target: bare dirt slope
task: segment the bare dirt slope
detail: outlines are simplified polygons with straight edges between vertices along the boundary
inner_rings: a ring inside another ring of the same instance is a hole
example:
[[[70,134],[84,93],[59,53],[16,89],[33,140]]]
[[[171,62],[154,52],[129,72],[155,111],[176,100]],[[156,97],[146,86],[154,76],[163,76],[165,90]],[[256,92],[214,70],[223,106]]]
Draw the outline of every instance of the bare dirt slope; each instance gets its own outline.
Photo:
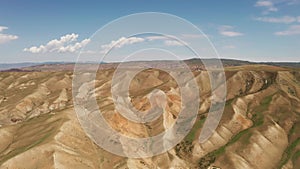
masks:
[[[160,168],[196,168],[205,169],[210,166],[214,166],[226,169],[248,169],[275,168],[290,169],[300,167],[300,72],[271,66],[265,66],[258,69],[257,66],[231,67],[226,69],[227,85],[227,93],[225,110],[221,122],[216,131],[210,139],[202,144],[197,141],[206,118],[209,107],[211,89],[208,80],[208,74],[204,71],[195,71],[194,75],[199,85],[201,100],[197,120],[193,128],[183,141],[166,153],[146,159],[129,159],[112,154],[100,148],[88,138],[80,126],[73,108],[72,87],[72,72],[67,71],[51,72],[0,72],[0,168],[24,169],[43,168]],[[134,137],[147,137],[155,135],[163,131],[175,122],[181,107],[181,99],[178,87],[174,79],[164,72],[152,69],[141,72],[135,77],[130,86],[130,96],[132,103],[138,110],[145,111],[151,107],[147,97],[153,89],[158,88],[166,93],[167,99],[166,110],[162,116],[155,121],[145,125],[134,123],[127,120],[116,112],[111,96],[111,81],[114,69],[106,69],[100,71],[95,81],[95,93],[99,107],[109,124],[119,132]]]

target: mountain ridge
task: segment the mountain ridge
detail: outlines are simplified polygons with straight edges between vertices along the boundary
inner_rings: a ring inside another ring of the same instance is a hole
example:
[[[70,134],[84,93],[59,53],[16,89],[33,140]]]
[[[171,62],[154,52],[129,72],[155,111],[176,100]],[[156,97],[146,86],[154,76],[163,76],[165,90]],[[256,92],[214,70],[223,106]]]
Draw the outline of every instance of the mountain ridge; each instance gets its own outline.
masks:
[[[59,67],[68,66],[69,66],[68,70],[73,69],[73,67],[76,62],[66,62],[62,61],[62,62],[32,62],[10,63],[0,63],[0,71],[26,71],[30,70],[32,71],[36,71],[40,69],[44,70],[46,66],[48,70],[54,70]],[[220,59],[224,67],[236,66],[251,65],[257,65],[261,64],[266,65],[283,67],[292,68],[300,68],[300,62],[257,62],[241,60],[231,59]],[[202,60],[206,63],[208,63],[212,61],[216,61],[218,60],[214,58],[210,59],[205,59],[191,58],[193,59],[182,60],[189,65],[195,65],[193,64],[200,65],[198,64],[203,65]],[[177,61],[171,60],[154,60],[152,61],[135,61],[125,62],[128,63],[136,62],[138,63],[143,62],[160,64],[164,63],[165,64],[170,64]],[[103,65],[111,66],[115,66],[120,63],[116,62],[102,62]],[[81,62],[78,64],[85,64],[94,65],[99,64],[96,62],[88,61],[86,62]]]

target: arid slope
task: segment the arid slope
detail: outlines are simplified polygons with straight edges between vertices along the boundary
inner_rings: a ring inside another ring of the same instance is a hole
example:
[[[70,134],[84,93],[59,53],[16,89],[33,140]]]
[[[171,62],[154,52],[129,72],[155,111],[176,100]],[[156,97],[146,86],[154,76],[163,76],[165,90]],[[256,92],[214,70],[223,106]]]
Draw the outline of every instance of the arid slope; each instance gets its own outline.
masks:
[[[214,166],[226,169],[248,169],[274,168],[291,169],[300,166],[300,109],[300,72],[295,70],[270,66],[254,66],[226,67],[227,100],[221,121],[216,131],[209,140],[202,144],[197,141],[209,109],[211,92],[207,71],[193,71],[198,86],[201,99],[197,120],[192,129],[182,142],[166,153],[146,159],[129,159],[112,154],[99,147],[89,139],[80,126],[73,108],[72,85],[73,73],[68,71],[48,72],[0,72],[0,168],[11,168],[15,169],[28,168],[133,168],[196,168],[205,169],[210,166]],[[115,109],[111,94],[111,81],[115,69],[106,69],[100,71],[95,81],[95,93],[99,108],[110,125],[120,133],[134,137],[147,137],[155,135],[172,126],[179,114],[181,107],[180,91],[175,80],[165,72],[153,69],[146,70],[138,74],[131,83],[129,92],[132,104],[139,110],[145,111],[151,108],[148,99],[153,89],[159,89],[165,92],[167,99],[165,110],[161,117],[150,123],[140,124],[129,121],[119,114]],[[161,106],[159,100],[156,106]]]

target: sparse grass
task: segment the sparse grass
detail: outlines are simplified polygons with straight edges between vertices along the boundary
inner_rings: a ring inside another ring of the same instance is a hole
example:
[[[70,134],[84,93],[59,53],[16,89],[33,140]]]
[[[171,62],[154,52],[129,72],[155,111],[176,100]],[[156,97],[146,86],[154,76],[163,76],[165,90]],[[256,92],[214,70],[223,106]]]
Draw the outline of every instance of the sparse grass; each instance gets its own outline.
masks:
[[[241,142],[245,145],[251,144],[250,143],[250,139],[253,134],[249,131],[250,132],[245,133],[245,135],[241,140]]]
[[[292,160],[293,162],[297,160],[300,156],[300,150],[296,151],[293,155]]]
[[[193,141],[195,138],[196,132],[201,128],[202,128],[203,125],[205,121],[206,117],[202,117],[202,119],[200,116],[200,119],[196,121],[193,127],[189,133],[185,138],[184,140],[191,142],[193,142]]]
[[[208,154],[210,154],[217,158],[219,156],[225,152],[226,145],[223,146],[216,150],[210,153]]]
[[[0,164],[4,163],[6,161],[11,158],[28,150],[40,144],[46,140],[52,133],[51,132],[46,134],[43,137],[36,141],[31,144],[30,144],[27,146],[18,148],[13,150],[6,155],[1,157],[0,158]]]
[[[235,99],[229,99],[231,100],[227,100],[225,104],[225,106],[230,106],[234,100]]]
[[[274,94],[269,96],[268,96],[263,99],[262,100],[260,105],[255,108],[253,112],[254,112],[252,119],[252,120],[254,124],[251,128],[261,126],[264,122],[264,117],[263,112],[267,110],[272,100]]]
[[[297,157],[298,156],[300,155],[298,150],[298,152],[295,153],[294,152],[296,147],[300,142],[300,138],[298,138],[290,144],[285,150],[281,160],[279,164],[279,168],[282,168],[283,164],[284,166],[293,155],[294,157],[296,153],[297,153]]]
[[[252,120],[254,124],[252,125],[255,127],[261,126],[264,122],[264,117],[262,112],[260,111],[258,112],[257,112],[254,114],[253,115]]]
[[[244,130],[240,132],[233,137],[232,138],[228,143],[216,150],[208,154],[214,155],[212,156],[217,157],[219,156],[225,152],[225,149],[226,147],[231,145],[242,138],[244,135],[243,142],[244,143],[248,142],[250,137],[251,137],[252,133],[249,132],[250,128],[245,130]]]
[[[296,125],[298,124],[294,124],[290,130],[288,134],[288,139],[291,139],[292,135],[296,133],[296,130],[297,126]]]
[[[271,103],[272,99],[272,97],[275,95],[271,95],[266,97],[261,101],[261,103],[263,106],[267,106]]]
[[[235,135],[230,141],[229,141],[227,146],[228,146],[234,143],[239,140],[241,140],[243,144],[244,143],[248,143],[247,142],[249,143],[249,140],[252,134],[249,130],[250,130],[250,128],[245,130],[244,130]]]
[[[56,119],[50,120],[52,121],[46,121],[50,118],[54,116],[53,115],[47,114],[45,114],[28,120],[19,125],[20,125],[18,131],[14,134],[17,134],[12,143],[13,147],[15,147],[6,154],[0,156],[0,164],[1,164],[10,159],[24,152],[45,142],[49,137],[55,133],[57,129],[66,119],[62,118]],[[24,143],[24,145],[19,145],[21,143],[17,143],[21,140],[22,140],[22,144]],[[40,124],[44,127],[38,128],[40,127],[39,123]],[[38,130],[34,131],[32,131],[36,129]],[[33,128],[33,130],[29,129]],[[6,148],[9,149],[10,147]]]
[[[223,146],[212,152],[211,152],[204,157],[203,158],[212,156],[212,157],[216,158],[224,153],[226,148],[227,147],[240,140],[242,144],[243,143],[245,145],[249,144],[250,138],[252,135],[252,133],[250,131],[252,128],[257,127],[263,124],[264,122],[264,117],[263,112],[267,110],[272,100],[273,95],[271,95],[266,97],[261,101],[261,105],[259,106],[254,110],[255,114],[253,114],[252,120],[254,123],[254,125],[247,129],[240,132],[231,138],[228,143]],[[227,102],[226,101],[226,106],[230,106],[233,100],[233,99]]]

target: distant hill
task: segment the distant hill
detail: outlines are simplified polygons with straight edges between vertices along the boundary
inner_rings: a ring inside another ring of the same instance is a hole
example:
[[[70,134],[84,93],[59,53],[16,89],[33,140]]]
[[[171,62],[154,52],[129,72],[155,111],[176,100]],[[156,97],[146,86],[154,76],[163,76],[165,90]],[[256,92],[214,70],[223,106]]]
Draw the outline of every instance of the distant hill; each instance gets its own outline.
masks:
[[[257,64],[262,64],[276,66],[285,67],[296,68],[300,68],[300,62],[253,62],[240,60],[228,59],[221,59],[222,63],[224,67],[233,66],[240,66],[252,64],[252,65]],[[201,60],[199,59],[189,59],[191,60],[186,60],[186,62],[192,64],[201,63]],[[216,60],[217,59],[204,59],[205,61],[209,63],[210,61],[212,62]]]
[[[300,62],[267,62],[264,64],[267,64],[275,66],[287,67],[294,68],[300,68]]]
[[[22,63],[0,63],[0,71],[15,70],[19,69],[17,70],[21,71],[21,69],[26,68],[37,66],[44,65],[52,65],[57,64],[62,65],[67,64],[72,62],[24,62]]]
[[[31,63],[1,63],[0,66],[0,70],[5,70],[9,69],[18,68],[28,67],[40,64],[41,63],[33,63],[29,62]]]
[[[18,71],[40,71],[63,70],[73,70],[75,62],[45,62],[39,63],[29,62],[27,63],[18,63],[0,64],[0,71],[5,71],[3,70],[9,71],[13,71],[18,69]],[[240,60],[228,59],[221,59],[222,62],[224,67],[241,66],[246,65],[250,65],[261,64],[275,66],[293,68],[300,68],[300,62],[253,62]],[[196,59],[191,59],[183,61],[186,63],[190,66],[197,69],[205,69],[202,62],[203,61],[208,64],[212,63],[217,60],[215,59],[202,59],[204,60]],[[173,61],[169,61],[165,60],[167,61],[150,61],[152,65],[156,65],[158,64],[163,67],[176,67],[177,63]],[[99,65],[95,62],[88,62],[84,63],[80,63],[83,65],[90,68]],[[103,63],[102,67],[107,68],[115,67],[119,64],[115,63]],[[138,63],[147,62],[145,61],[138,61]]]

